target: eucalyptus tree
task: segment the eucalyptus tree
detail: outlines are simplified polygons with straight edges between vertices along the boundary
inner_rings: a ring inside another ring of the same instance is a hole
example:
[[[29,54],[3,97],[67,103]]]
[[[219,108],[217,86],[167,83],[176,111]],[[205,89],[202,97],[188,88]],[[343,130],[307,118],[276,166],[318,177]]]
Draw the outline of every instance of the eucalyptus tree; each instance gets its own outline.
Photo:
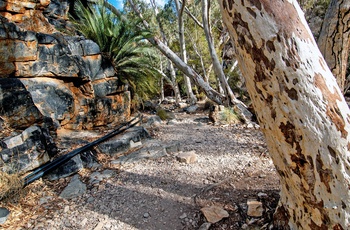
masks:
[[[346,90],[345,83],[347,75],[347,69],[350,46],[350,1],[345,1],[331,0],[327,11],[325,16],[319,38],[317,42],[320,49],[325,59],[333,74],[336,78],[340,88],[344,91]]]
[[[213,67],[215,74],[219,80],[219,83],[224,92],[224,93],[228,100],[230,100],[235,101],[236,99],[228,83],[227,79],[223,70],[223,68],[222,64],[221,64],[216,52],[212,35],[210,27],[209,18],[210,12],[210,5],[208,0],[201,0],[202,11],[202,15],[203,27],[206,39],[208,44],[210,56],[213,64]]]
[[[175,4],[176,8],[178,25],[178,30],[180,49],[180,56],[182,60],[186,65],[187,63],[187,55],[185,37],[184,20],[184,16],[186,0],[183,0],[181,4],[179,0],[175,0]],[[191,83],[189,77],[185,75],[184,78],[186,93],[188,97],[188,100],[190,104],[194,104],[198,101],[193,93]]]
[[[106,8],[103,1],[98,1],[85,7],[82,3],[78,2],[75,6],[76,18],[72,20],[76,28],[86,37],[92,40],[98,44],[104,58],[110,60],[120,80],[132,87],[131,91],[135,97],[133,98],[147,99],[152,95],[157,94],[157,84],[159,75],[155,68],[151,63],[156,57],[155,49],[144,40],[153,35],[147,30],[135,29],[138,23],[124,20],[117,16]]]
[[[181,95],[179,89],[176,77],[176,75],[174,67],[172,63],[168,58],[167,61],[167,69],[170,76],[169,78],[164,72],[163,63],[159,63],[161,64],[161,73],[163,77],[163,79],[166,79],[171,86],[174,92],[175,101],[178,106],[179,104],[181,99]],[[165,8],[160,14],[158,8],[155,1],[154,0],[150,0],[159,28],[161,37],[164,44],[168,46],[169,42],[168,43],[169,39],[165,30],[163,23],[164,23],[161,19],[167,16],[168,18],[170,13],[172,12],[168,12],[167,9],[168,6],[165,6]],[[162,87],[162,93],[163,91],[163,83],[161,87]]]
[[[221,105],[226,103],[227,101],[226,97],[218,92],[212,88],[208,82],[204,81],[203,77],[200,75],[192,68],[187,64],[171,49],[161,41],[158,36],[148,37],[147,40],[165,55],[169,59],[170,59],[177,68],[186,75],[190,77],[194,82],[206,95],[210,99],[214,102]],[[231,101],[235,110],[242,120],[250,123],[252,114],[248,111],[241,101],[236,100],[233,102]],[[135,13],[142,21],[143,26],[147,29],[151,29],[150,25],[145,19],[132,0],[128,0],[131,7]]]
[[[350,23],[350,16],[348,12],[350,12],[350,1],[324,0],[298,0],[305,14],[320,49],[329,67],[336,78],[339,85],[345,95],[350,87],[350,61],[349,57],[350,41],[349,43],[350,35],[350,29],[349,31]]]
[[[205,82],[201,76],[187,64],[183,62],[183,60],[171,49],[165,44],[156,36],[147,39],[148,41],[160,50],[166,57],[172,61],[177,68],[192,79],[196,84],[198,86],[205,92],[208,97],[216,103],[220,104],[224,104],[225,100],[225,96],[219,93],[212,88],[209,83]],[[149,24],[134,3],[133,0],[128,0],[131,6],[134,11],[142,21],[145,28],[151,29]]]
[[[262,130],[265,136],[270,154],[280,178],[281,191],[279,204],[274,215],[276,229],[350,229],[350,134],[350,110],[336,81],[326,63],[308,26],[303,13],[296,0],[275,0],[273,4],[266,0],[249,1],[233,0],[219,0],[222,11],[223,19],[234,41],[237,54],[238,64],[246,79],[248,91],[251,97]]]

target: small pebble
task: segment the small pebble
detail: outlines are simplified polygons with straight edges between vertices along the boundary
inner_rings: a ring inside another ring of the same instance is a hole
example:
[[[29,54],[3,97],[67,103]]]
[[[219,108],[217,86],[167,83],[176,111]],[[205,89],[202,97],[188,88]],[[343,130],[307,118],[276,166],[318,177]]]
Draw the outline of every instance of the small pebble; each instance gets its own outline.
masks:
[[[260,199],[267,198],[268,196],[266,193],[260,192],[259,191],[258,196]]]
[[[150,216],[151,215],[147,212],[143,214],[144,219],[145,218],[149,218]]]
[[[89,197],[87,200],[88,203],[91,203],[95,200],[94,197]]]
[[[198,230],[209,230],[209,229],[211,225],[211,223],[203,223],[199,228]]]

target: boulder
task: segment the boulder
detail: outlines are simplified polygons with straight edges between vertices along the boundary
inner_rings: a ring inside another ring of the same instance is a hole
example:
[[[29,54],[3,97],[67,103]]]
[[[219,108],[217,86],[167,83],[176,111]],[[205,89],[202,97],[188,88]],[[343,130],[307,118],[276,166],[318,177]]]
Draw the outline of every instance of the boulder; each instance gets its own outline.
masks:
[[[99,167],[99,164],[96,162],[95,155],[92,151],[89,151],[78,154],[69,160],[65,163],[61,165],[47,174],[46,177],[49,180],[56,180],[62,178],[68,177],[80,171],[81,169],[86,168],[94,168]]]
[[[24,129],[36,123],[40,123],[43,121],[44,117],[35,105],[32,98],[30,94],[22,83],[19,79],[14,79],[0,78],[0,104],[1,106],[0,115],[6,124],[10,127],[14,129]]]
[[[118,79],[116,78],[109,78],[111,79],[106,79],[102,81],[95,82],[93,83],[93,87],[94,93],[96,97],[103,97],[111,95],[116,93],[118,90],[119,85],[118,84]]]
[[[179,162],[183,162],[184,163],[189,164],[197,162],[197,155],[194,150],[193,151],[183,152],[179,152],[176,156],[176,157]]]
[[[94,42],[81,36],[71,36],[58,32],[55,27],[69,29],[68,10],[73,1],[67,0],[42,0],[38,1],[28,0],[18,1],[2,0],[0,4],[0,15],[1,19],[0,28],[0,126],[0,156],[7,165],[6,167],[16,170],[30,170],[48,161],[56,152],[54,144],[57,128],[78,130],[91,129],[102,126],[112,128],[129,119],[130,113],[130,92],[126,90],[120,90],[121,85],[111,64],[102,57],[99,46]],[[80,160],[68,163],[76,168],[68,173],[62,173],[66,176],[82,168]],[[22,132],[28,128],[32,129],[32,127],[36,127],[27,139]]]
[[[198,109],[199,108],[198,105],[191,105],[191,106],[184,108],[184,110],[185,112],[190,114],[195,113]]]
[[[146,111],[155,112],[159,106],[158,103],[157,103],[154,101],[148,100],[144,102],[142,106],[142,109]]]
[[[216,105],[217,104],[212,104],[211,106],[210,104],[209,110],[209,114],[208,116],[210,121],[214,123],[215,123],[221,120],[221,116],[220,112],[224,110],[223,109],[222,106]]]
[[[89,179],[90,184],[96,184],[102,182],[100,181],[106,180],[114,176],[115,175],[115,171],[107,169],[101,172],[93,172],[90,176],[90,181]]]
[[[0,225],[4,224],[8,218],[10,214],[10,212],[7,208],[1,207],[0,208]]]
[[[0,164],[2,169],[6,172],[11,173],[23,173],[32,170],[41,165],[49,161],[51,157],[57,153],[57,149],[55,144],[50,134],[49,135],[49,130],[38,126],[31,126],[23,131],[21,134],[11,137],[5,138],[0,141],[0,155],[2,160]]]
[[[159,116],[155,115],[148,117],[146,123],[144,125],[146,128],[155,127],[159,126],[162,122],[162,121]]]
[[[65,85],[63,81],[58,80],[49,78],[31,78],[25,79],[25,78],[20,80],[26,87],[30,93],[33,100],[36,106],[44,116],[52,118],[58,125],[62,124],[63,125],[67,123],[74,117],[75,111],[74,100],[74,96],[71,90]]]

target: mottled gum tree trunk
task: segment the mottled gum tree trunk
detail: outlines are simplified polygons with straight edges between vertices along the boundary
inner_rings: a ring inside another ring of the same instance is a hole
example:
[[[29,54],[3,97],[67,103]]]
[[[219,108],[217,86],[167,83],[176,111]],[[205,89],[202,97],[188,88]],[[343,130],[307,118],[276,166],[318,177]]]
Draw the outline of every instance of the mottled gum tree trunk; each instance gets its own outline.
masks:
[[[219,0],[224,21],[235,43],[240,68],[246,79],[247,88],[250,95],[269,149],[270,154],[280,177],[281,187],[281,195],[280,202],[275,214],[275,227],[281,229],[350,229],[350,124],[350,111],[334,78],[319,50],[304,18],[302,11],[295,0]]]
[[[334,76],[336,77],[338,84],[343,91],[345,87],[344,85],[346,78],[346,72],[348,61],[349,52],[350,46],[350,0],[332,0],[331,1],[324,19],[321,32],[318,41],[318,46]]]

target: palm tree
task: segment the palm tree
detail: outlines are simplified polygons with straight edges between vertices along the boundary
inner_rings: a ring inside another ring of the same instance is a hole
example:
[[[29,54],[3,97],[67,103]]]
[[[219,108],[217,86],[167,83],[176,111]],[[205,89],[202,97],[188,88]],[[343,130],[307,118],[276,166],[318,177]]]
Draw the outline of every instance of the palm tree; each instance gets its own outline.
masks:
[[[82,33],[86,37],[92,40],[98,44],[104,57],[111,61],[120,80],[129,85],[134,99],[138,98],[142,100],[148,99],[157,93],[157,85],[159,74],[151,63],[152,59],[156,58],[157,52],[145,39],[151,35],[151,32],[139,29],[138,22],[132,22],[121,20],[118,16],[114,14],[104,6],[101,0],[93,4],[89,4],[86,8],[79,0],[75,6],[75,11],[78,19],[72,19],[76,29]]]

